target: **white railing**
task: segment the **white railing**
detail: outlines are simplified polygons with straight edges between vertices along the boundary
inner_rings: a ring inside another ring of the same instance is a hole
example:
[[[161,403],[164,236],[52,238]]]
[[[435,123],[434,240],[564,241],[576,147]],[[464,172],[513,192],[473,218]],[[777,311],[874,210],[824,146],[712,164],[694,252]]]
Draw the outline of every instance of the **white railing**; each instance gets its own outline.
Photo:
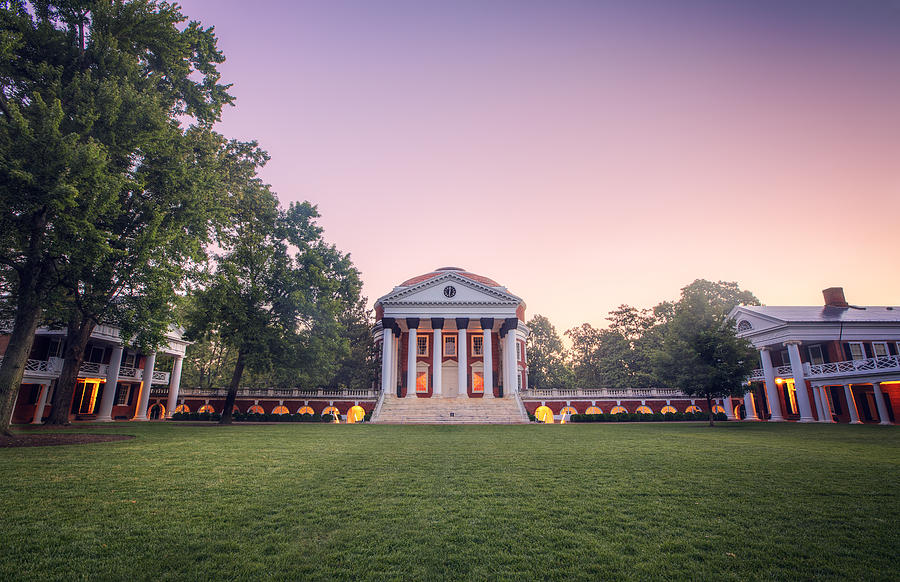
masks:
[[[97,363],[87,362],[83,362],[79,370],[78,376],[83,377],[87,376],[90,377],[106,377],[108,370],[108,365]]]
[[[521,392],[521,398],[526,399],[571,398],[583,397],[598,398],[662,398],[687,397],[684,393],[678,389],[662,388],[635,388],[633,389],[530,389]]]
[[[156,371],[155,369],[152,375],[152,380],[151,384],[156,383],[169,383],[170,372]]]
[[[810,377],[871,374],[886,371],[900,371],[900,356],[894,355],[863,359],[846,361],[824,364],[810,365],[808,372]]]
[[[376,399],[381,391],[365,389],[323,388],[303,389],[241,388],[236,395],[240,398],[268,398],[287,399],[291,398],[298,399],[322,398],[335,399],[341,398],[368,399]],[[179,392],[179,396],[223,397],[227,396],[227,389],[223,388],[213,389],[192,388],[182,387]]]
[[[143,370],[138,368],[121,366],[119,370],[118,378],[121,380],[142,380]]]

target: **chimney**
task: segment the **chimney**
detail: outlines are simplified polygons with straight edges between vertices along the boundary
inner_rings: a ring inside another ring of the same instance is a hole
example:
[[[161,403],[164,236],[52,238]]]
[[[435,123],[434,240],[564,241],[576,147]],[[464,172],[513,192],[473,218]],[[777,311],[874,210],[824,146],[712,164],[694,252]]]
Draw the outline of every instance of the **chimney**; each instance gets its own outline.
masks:
[[[831,307],[848,308],[849,306],[845,299],[844,292],[842,287],[833,287],[822,290],[826,307],[830,306]]]

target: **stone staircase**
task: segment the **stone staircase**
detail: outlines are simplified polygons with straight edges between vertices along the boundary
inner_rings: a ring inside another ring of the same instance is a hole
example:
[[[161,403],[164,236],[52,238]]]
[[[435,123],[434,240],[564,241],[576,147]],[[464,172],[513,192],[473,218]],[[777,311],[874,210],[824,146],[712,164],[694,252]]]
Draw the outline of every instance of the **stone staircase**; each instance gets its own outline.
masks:
[[[390,424],[527,424],[528,419],[517,398],[509,397],[501,399],[465,398],[397,398],[393,396],[386,396],[372,422]]]

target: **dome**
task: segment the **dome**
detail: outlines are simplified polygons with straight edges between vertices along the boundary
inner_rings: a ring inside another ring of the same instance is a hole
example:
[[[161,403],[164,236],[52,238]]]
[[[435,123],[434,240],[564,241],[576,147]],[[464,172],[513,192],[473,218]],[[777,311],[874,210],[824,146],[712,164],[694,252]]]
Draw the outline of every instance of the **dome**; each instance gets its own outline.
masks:
[[[431,272],[414,277],[407,280],[400,284],[400,287],[415,285],[441,275],[447,272],[453,272],[458,275],[462,276],[484,285],[492,287],[502,287],[499,283],[487,277],[469,272],[464,269],[457,267],[440,267]]]

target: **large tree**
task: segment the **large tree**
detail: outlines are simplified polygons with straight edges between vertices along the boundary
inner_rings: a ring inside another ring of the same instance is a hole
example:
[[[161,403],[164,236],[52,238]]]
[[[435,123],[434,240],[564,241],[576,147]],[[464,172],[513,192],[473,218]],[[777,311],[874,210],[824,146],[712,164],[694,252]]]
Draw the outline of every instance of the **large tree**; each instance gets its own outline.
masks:
[[[573,381],[573,375],[571,367],[567,363],[567,354],[561,339],[555,328],[547,317],[537,314],[529,320],[528,325],[530,332],[527,342],[529,381],[529,387],[534,389],[549,388],[566,388],[571,386]]]
[[[340,357],[347,352],[347,340],[341,334],[340,315],[359,303],[360,279],[348,257],[323,241],[321,228],[314,223],[319,214],[310,203],[292,204],[286,211],[280,209],[276,197],[255,177],[247,183],[230,204],[228,226],[220,231],[218,242],[222,249],[208,283],[196,291],[194,309],[189,316],[188,336],[200,339],[212,336],[234,351],[235,360],[221,420],[224,425],[231,422],[233,406],[246,367],[259,374],[267,374],[280,384],[319,384],[335,374]]]
[[[707,400],[710,426],[714,424],[712,399],[743,395],[745,379],[756,365],[757,357],[756,351],[748,341],[737,337],[733,321],[727,318],[728,311],[740,301],[759,303],[751,292],[741,291],[735,283],[698,280],[682,289],[681,299],[674,304],[661,336],[661,344],[653,354],[653,363],[658,375],[687,394],[699,396]]]
[[[186,265],[201,258],[217,183],[224,142],[209,129],[231,98],[215,67],[224,60],[211,29],[185,20],[177,5],[146,0],[115,2],[99,0],[66,0],[55,2],[4,2],[0,8],[0,236],[0,261],[15,310],[10,346],[0,368],[0,424],[7,427],[35,330],[49,306],[53,315],[69,327],[68,363],[59,383],[51,415],[55,422],[67,422],[68,404],[84,344],[100,318],[122,326],[125,336],[137,329],[129,324],[140,320],[143,344],[159,343],[167,324],[167,304]]]

